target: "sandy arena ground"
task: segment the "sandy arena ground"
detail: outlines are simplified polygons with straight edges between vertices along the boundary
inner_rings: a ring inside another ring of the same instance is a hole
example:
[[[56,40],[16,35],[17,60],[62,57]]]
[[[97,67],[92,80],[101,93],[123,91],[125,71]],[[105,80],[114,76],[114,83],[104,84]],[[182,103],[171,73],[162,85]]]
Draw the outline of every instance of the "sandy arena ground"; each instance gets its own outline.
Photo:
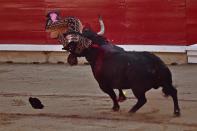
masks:
[[[160,89],[158,90],[152,90],[147,93],[148,102],[136,114],[130,115],[128,112],[137,100],[133,97],[131,89],[127,91],[128,100],[120,104],[121,108],[119,112],[114,112],[111,110],[112,104],[111,99],[99,89],[97,82],[94,79],[90,67],[86,65],[82,65],[71,67],[67,65],[43,64],[39,65],[23,64],[0,64],[0,131],[106,131],[184,131],[197,131],[197,65],[188,65],[170,66],[173,76],[174,83],[178,89],[179,100],[182,112],[182,117],[173,117],[173,104],[171,98],[164,98]],[[31,96],[39,98],[45,106],[44,109],[40,110],[33,109],[29,104],[28,99]]]

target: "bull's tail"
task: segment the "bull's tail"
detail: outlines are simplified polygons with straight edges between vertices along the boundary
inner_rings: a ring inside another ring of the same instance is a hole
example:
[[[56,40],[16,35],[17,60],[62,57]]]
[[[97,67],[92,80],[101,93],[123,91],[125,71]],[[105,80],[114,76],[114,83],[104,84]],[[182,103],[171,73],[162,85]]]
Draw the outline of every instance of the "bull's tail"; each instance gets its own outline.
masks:
[[[165,88],[163,88],[162,91],[164,95],[162,96],[167,97],[170,95],[168,90]]]
[[[163,86],[162,92],[163,92],[165,97],[167,97],[173,93],[173,92],[177,92],[176,88],[172,85],[165,85],[167,86]]]
[[[166,85],[162,87],[164,88],[162,90],[166,97],[167,96],[171,96],[173,100],[174,106],[174,115],[176,116],[180,116],[181,113],[180,112],[179,104],[178,103],[177,90],[171,83],[170,85]]]

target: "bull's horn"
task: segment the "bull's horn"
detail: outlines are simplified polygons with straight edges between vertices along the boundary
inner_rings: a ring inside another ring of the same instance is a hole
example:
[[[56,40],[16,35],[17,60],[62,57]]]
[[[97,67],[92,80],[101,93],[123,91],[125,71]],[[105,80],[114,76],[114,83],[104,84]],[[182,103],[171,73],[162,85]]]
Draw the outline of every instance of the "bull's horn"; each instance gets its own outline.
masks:
[[[100,35],[103,35],[105,31],[105,28],[104,23],[101,16],[99,14],[99,19],[100,27],[100,31],[96,34]]]

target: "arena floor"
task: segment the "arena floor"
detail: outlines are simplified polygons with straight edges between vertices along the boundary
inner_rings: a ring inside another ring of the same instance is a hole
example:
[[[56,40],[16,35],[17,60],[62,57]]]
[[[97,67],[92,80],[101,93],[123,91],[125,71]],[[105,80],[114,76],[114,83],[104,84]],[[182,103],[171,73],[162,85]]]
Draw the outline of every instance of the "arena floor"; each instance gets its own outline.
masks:
[[[120,103],[121,108],[119,112],[113,112],[111,109],[112,103],[109,97],[100,90],[98,84],[94,79],[89,65],[80,65],[72,67],[64,64],[0,64],[0,131],[106,131],[185,131],[197,131],[197,65],[186,65],[170,66],[173,76],[174,85],[177,86],[180,105],[182,113],[181,117],[173,117],[173,104],[171,98],[163,98],[161,90],[152,90],[147,93],[148,102],[135,114],[129,114],[128,112],[137,100],[133,97],[131,89],[125,93],[128,97],[127,101]],[[33,109],[27,100],[30,96],[39,98],[45,106],[44,109]]]

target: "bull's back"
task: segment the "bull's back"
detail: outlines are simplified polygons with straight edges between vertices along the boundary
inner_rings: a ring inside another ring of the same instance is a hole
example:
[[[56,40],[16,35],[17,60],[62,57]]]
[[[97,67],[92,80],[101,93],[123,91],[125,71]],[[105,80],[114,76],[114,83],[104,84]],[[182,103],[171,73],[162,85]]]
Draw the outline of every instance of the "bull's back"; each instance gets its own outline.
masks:
[[[162,85],[160,84],[166,81],[170,82],[171,80],[171,74],[169,70],[165,64],[164,64],[160,58],[151,53],[147,52],[120,52],[122,53],[117,53],[111,54],[104,59],[104,62],[102,68],[103,68],[102,73],[102,77],[106,80],[110,81],[113,85],[114,86],[120,86],[123,88],[129,88],[132,86],[143,84],[156,87]]]

